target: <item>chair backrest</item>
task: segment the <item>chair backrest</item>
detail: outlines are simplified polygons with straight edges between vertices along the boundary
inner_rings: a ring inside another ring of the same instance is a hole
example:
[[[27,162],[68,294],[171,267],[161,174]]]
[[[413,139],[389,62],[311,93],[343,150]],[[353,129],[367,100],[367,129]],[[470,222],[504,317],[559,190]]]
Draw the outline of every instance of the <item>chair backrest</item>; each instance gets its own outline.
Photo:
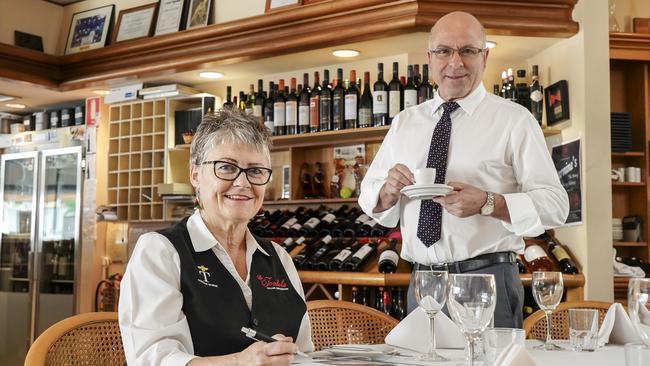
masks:
[[[337,344],[373,344],[384,343],[385,336],[398,324],[398,320],[370,307],[346,301],[326,300],[307,301],[307,308],[311,325],[312,338],[316,351],[324,347]]]
[[[599,328],[607,312],[612,303],[597,301],[576,301],[574,302],[568,302],[560,303],[552,315],[552,324],[551,335],[553,339],[559,339],[564,340],[569,339],[569,323],[568,310],[574,308],[578,308],[597,309],[599,313]],[[523,323],[523,328],[525,331],[528,339],[538,339],[542,340],[546,339],[546,320],[544,310],[539,310],[526,318]]]
[[[96,312],[76,315],[65,319],[54,324],[39,336],[29,349],[25,362],[25,366],[91,365],[116,366],[121,366],[125,364],[125,359],[119,326],[117,312]]]

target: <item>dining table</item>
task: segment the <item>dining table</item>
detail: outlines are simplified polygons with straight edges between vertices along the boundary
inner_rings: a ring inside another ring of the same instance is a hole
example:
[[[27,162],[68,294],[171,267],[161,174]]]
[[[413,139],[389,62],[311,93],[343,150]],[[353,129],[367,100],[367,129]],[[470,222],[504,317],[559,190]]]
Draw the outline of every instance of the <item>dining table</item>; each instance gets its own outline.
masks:
[[[317,366],[334,365],[397,365],[430,366],[456,366],[465,365],[465,350],[459,349],[440,349],[436,351],[451,361],[441,362],[425,362],[417,360],[419,353],[398,347],[390,347],[394,350],[384,356],[376,358],[364,358],[361,352],[358,357],[337,357],[329,351],[325,350],[312,353],[310,359],[297,357],[292,364]],[[534,348],[543,342],[536,340],[526,340],[525,347],[536,366],[625,366],[625,353],[623,345],[607,345],[591,352],[579,352],[570,350],[568,341],[556,341],[557,344],[566,350],[556,351],[546,351]],[[492,366],[478,360],[474,366]],[[535,366],[526,364],[508,365],[509,366]],[[387,347],[384,345],[366,345],[370,347]]]

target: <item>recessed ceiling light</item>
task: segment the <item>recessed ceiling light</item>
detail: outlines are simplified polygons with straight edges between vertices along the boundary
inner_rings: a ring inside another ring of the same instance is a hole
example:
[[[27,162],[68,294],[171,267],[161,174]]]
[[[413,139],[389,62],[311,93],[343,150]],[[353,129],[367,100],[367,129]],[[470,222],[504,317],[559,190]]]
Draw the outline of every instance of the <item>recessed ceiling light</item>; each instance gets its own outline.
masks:
[[[91,91],[95,94],[103,96],[107,95],[111,92],[109,90],[103,89],[99,89]]]
[[[204,78],[213,79],[218,79],[223,77],[224,75],[223,73],[217,72],[202,72],[198,75]]]
[[[9,101],[17,98],[15,98],[15,97],[7,95],[1,95],[0,93],[0,102],[4,102]]]
[[[6,103],[5,106],[12,108],[18,109],[22,109],[26,108],[26,105],[17,103]]]
[[[496,47],[497,43],[493,41],[486,41],[486,48],[492,49],[492,48]]]
[[[350,49],[342,49],[340,50],[333,50],[332,54],[337,57],[347,58],[354,57],[358,56],[360,54],[359,51],[354,50]]]

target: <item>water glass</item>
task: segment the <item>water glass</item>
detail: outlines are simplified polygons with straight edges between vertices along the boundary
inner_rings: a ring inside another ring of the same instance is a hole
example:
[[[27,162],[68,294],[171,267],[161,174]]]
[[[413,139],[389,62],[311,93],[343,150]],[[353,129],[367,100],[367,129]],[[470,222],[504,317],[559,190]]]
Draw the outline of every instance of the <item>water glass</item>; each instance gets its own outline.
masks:
[[[599,317],[598,310],[594,309],[568,309],[569,321],[569,336],[571,349],[575,351],[595,351],[597,347],[598,335],[598,321]]]
[[[650,364],[650,350],[644,344],[634,343],[629,343],[624,345],[625,357],[625,366],[646,366]]]
[[[525,332],[523,329],[513,328],[488,328],[484,333],[485,365],[494,365],[495,362],[500,353],[504,351],[509,346],[513,343],[525,348]]]
[[[638,335],[646,346],[650,348],[650,278],[633,278],[629,280],[628,289],[628,313],[635,329]]]
[[[419,358],[422,361],[447,361],[449,360],[436,352],[435,335],[435,317],[439,311],[441,311],[447,299],[448,285],[448,272],[444,271],[438,271],[426,270],[424,271],[416,271],[414,278],[414,289],[415,297],[419,305],[425,312],[429,319],[430,329],[430,343],[428,351]]]
[[[547,333],[545,343],[535,348],[551,351],[564,349],[555,344],[551,339],[552,317],[552,313],[560,302],[563,294],[563,278],[561,272],[533,272],[531,285],[533,297],[538,305],[545,313],[547,324]]]

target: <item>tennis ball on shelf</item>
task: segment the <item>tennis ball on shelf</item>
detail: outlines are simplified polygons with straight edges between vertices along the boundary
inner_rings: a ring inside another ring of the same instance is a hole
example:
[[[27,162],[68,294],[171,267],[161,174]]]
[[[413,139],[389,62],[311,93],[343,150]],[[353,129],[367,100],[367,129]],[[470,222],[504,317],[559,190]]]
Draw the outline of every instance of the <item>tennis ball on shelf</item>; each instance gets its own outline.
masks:
[[[353,191],[351,188],[347,187],[343,187],[342,189],[341,187],[340,194],[341,198],[350,198],[352,195]]]

